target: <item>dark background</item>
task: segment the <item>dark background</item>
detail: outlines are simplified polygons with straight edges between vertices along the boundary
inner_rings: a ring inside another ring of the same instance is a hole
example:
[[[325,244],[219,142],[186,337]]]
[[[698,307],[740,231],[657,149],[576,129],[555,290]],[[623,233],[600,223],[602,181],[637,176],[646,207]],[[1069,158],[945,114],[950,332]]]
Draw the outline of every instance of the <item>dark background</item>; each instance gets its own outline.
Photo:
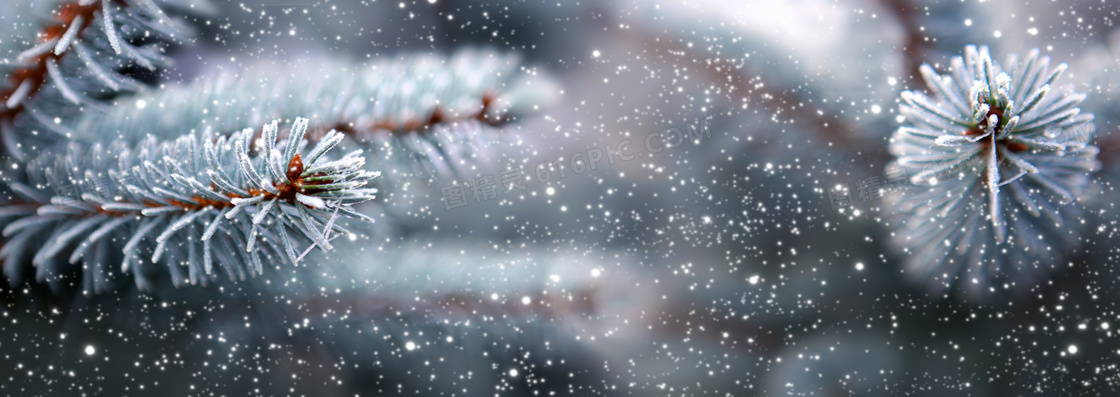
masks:
[[[199,38],[171,48],[177,67],[150,80],[174,85],[228,71],[252,75],[246,64],[341,58],[373,61],[478,47],[519,54],[526,68],[553,81],[556,99],[535,114],[494,134],[487,163],[416,180],[372,206],[386,222],[311,266],[269,269],[256,280],[142,294],[130,289],[99,296],[58,296],[34,285],[4,286],[0,323],[0,393],[11,395],[694,395],[972,395],[1113,395],[1120,381],[1115,247],[1115,194],[1120,36],[1113,28],[1120,6],[1106,2],[920,1],[914,0],[731,2],[356,1],[249,0],[238,3],[212,2],[203,16],[191,17]],[[1095,113],[1103,166],[1083,217],[1084,245],[1047,283],[988,303],[964,302],[927,291],[904,276],[880,200],[859,200],[841,212],[824,192],[830,187],[885,173],[887,139],[897,126],[899,92],[922,87],[913,77],[923,61],[941,68],[967,44],[988,44],[998,59],[1034,48],[1071,67],[1062,79],[1090,95],[1082,109]],[[564,175],[553,169],[546,183],[534,173],[538,165],[631,140],[640,152],[647,134],[707,125],[709,136],[656,153]],[[447,211],[439,188],[511,167],[525,169],[525,190]]]

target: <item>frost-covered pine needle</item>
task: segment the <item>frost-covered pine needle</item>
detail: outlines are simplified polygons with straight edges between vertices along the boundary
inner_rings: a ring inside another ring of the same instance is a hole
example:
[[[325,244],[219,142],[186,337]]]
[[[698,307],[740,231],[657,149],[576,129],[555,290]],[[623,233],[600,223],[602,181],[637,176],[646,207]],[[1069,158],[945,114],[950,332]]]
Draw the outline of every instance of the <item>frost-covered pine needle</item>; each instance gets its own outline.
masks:
[[[48,153],[23,167],[25,176],[7,181],[16,198],[0,207],[0,216],[7,221],[2,235],[9,240],[0,252],[8,277],[18,280],[26,264],[34,265],[39,281],[56,281],[73,264],[81,264],[82,280],[89,291],[105,291],[116,269],[134,275],[138,288],[149,289],[152,275],[167,272],[174,283],[204,283],[217,276],[211,269],[218,267],[234,280],[261,273],[264,263],[297,263],[303,258],[299,246],[331,248],[330,240],[349,231],[337,223],[339,215],[373,221],[349,207],[373,199],[377,190],[366,185],[380,173],[365,170],[364,157],[352,153],[333,161],[329,156],[333,140],[326,139],[311,147],[306,137],[308,119],[297,119],[286,139],[280,140],[278,123],[265,124],[259,145],[253,146],[255,129],[247,129],[228,136],[216,136],[208,130],[201,134],[188,134],[173,141],[146,140],[134,148],[120,142],[86,148],[76,144],[61,153]]]
[[[1097,169],[1097,148],[1089,144],[1094,131],[1093,115],[1081,113],[1079,107],[1086,95],[1073,92],[1072,86],[1055,84],[1067,65],[1050,66],[1050,60],[1035,49],[1022,59],[1012,54],[1002,65],[993,61],[987,47],[967,46],[964,57],[954,57],[948,74],[941,75],[925,64],[920,70],[933,96],[911,91],[903,92],[900,110],[906,121],[891,137],[890,150],[913,184],[925,186],[908,195],[893,199],[900,216],[895,237],[908,256],[907,272],[915,279],[926,281],[939,290],[960,282],[970,292],[1033,286],[1077,240],[1076,231],[1068,227],[1077,208],[1067,205],[1081,197],[1088,183],[1088,174]]]

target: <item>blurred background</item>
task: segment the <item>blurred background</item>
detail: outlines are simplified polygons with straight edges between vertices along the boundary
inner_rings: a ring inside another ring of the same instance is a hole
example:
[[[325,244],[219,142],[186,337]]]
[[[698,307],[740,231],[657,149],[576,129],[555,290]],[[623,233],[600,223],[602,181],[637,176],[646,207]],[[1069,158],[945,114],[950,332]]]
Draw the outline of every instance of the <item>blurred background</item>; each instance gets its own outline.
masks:
[[[379,222],[357,238],[299,268],[266,269],[264,276],[246,282],[184,287],[146,295],[130,290],[106,295],[57,297],[35,286],[5,286],[0,314],[0,394],[23,395],[377,395],[896,396],[1113,395],[1120,384],[1116,259],[1117,116],[1120,112],[1120,33],[1113,29],[1120,6],[1107,2],[862,0],[717,1],[423,1],[218,0],[179,3],[199,32],[194,42],[168,48],[176,67],[150,80],[172,86],[224,73],[252,76],[258,65],[325,64],[341,59],[369,62],[474,49],[518,56],[520,71],[540,78],[549,100],[514,124],[488,132],[488,145],[453,172],[424,175],[384,169],[389,188],[372,208]],[[1071,68],[1062,78],[1090,96],[1082,109],[1095,114],[1103,167],[1079,227],[1086,229],[1082,247],[1048,282],[1016,296],[977,304],[931,293],[905,278],[880,199],[856,197],[847,204],[830,199],[828,188],[887,176],[887,140],[899,123],[899,92],[923,87],[916,69],[925,62],[940,70],[968,44],[988,45],[997,58],[1035,48]],[[491,196],[474,190],[488,179],[498,188]]]

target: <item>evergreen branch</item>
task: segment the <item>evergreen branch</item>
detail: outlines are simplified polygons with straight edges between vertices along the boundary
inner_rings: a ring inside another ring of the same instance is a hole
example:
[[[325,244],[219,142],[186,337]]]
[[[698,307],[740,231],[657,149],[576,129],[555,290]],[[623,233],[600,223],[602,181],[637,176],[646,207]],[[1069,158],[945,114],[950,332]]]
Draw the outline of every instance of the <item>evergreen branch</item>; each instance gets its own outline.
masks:
[[[912,278],[928,283],[938,292],[958,283],[971,299],[981,299],[998,285],[1032,287],[1049,271],[1041,268],[1060,261],[1061,255],[1076,247],[1078,236],[1076,228],[1064,227],[1080,209],[1070,204],[1084,196],[1090,173],[1099,169],[1098,148],[1090,144],[1095,130],[1094,115],[1081,113],[1079,106],[1087,97],[1055,82],[1066,68],[1065,63],[1051,69],[1050,59],[1033,50],[1021,60],[1013,54],[1002,64],[993,61],[988,47],[966,46],[965,56],[952,59],[951,75],[941,75],[925,64],[920,71],[935,96],[909,91],[902,92],[900,111],[907,123],[892,135],[889,150],[912,184],[929,186],[910,196],[889,198],[890,205],[901,210],[895,242],[911,255],[907,258],[907,270]],[[1040,256],[1055,255],[1048,260]]]
[[[173,131],[181,128],[192,129],[237,130],[262,124],[266,120],[306,116],[312,120],[314,133],[334,129],[347,134],[367,148],[401,151],[405,158],[416,157],[432,163],[451,163],[455,148],[482,143],[469,141],[481,137],[476,132],[484,127],[500,127],[522,114],[528,113],[540,102],[539,93],[546,90],[542,83],[535,82],[528,73],[519,71],[517,57],[476,50],[464,50],[449,58],[426,56],[362,65],[327,65],[328,74],[321,78],[307,78],[324,73],[304,68],[278,70],[274,67],[252,67],[252,77],[228,75],[149,93],[136,98],[149,105],[140,110],[131,103],[112,107],[105,115],[90,115],[79,121],[77,130],[90,131],[93,137],[117,137],[135,141],[151,131]],[[398,158],[386,155],[378,158]]]
[[[24,198],[0,207],[0,215],[10,220],[2,232],[9,241],[0,252],[6,275],[19,283],[23,264],[35,265],[39,281],[58,281],[68,264],[80,264],[85,291],[107,291],[109,266],[119,263],[123,272],[132,272],[140,289],[149,289],[157,263],[163,265],[175,285],[208,282],[215,260],[232,280],[263,272],[263,263],[296,263],[312,248],[297,248],[308,243],[323,249],[331,249],[330,239],[349,231],[335,223],[339,215],[373,221],[353,210],[352,205],[373,199],[376,190],[364,186],[380,173],[362,170],[365,161],[358,150],[333,161],[325,155],[339,142],[340,134],[332,131],[310,150],[305,136],[308,120],[297,119],[287,140],[279,141],[277,122],[264,126],[262,145],[255,156],[249,153],[253,132],[249,129],[215,139],[209,131],[189,134],[168,143],[149,138],[133,149],[120,142],[85,150],[74,144],[63,154],[45,154],[25,166],[22,180],[8,182],[15,194]]]
[[[154,48],[132,43],[146,37],[173,38],[183,30],[149,0],[78,0],[61,3],[52,13],[52,19],[33,37],[24,38],[39,42],[15,55],[16,62],[8,74],[6,87],[0,86],[0,131],[9,152],[21,158],[25,149],[20,139],[35,132],[55,132],[54,138],[72,139],[77,133],[59,121],[73,119],[83,108],[96,110],[105,106],[101,103],[120,94],[135,92],[142,87],[141,83],[120,72],[127,66],[133,64],[153,71],[168,64],[168,60]]]

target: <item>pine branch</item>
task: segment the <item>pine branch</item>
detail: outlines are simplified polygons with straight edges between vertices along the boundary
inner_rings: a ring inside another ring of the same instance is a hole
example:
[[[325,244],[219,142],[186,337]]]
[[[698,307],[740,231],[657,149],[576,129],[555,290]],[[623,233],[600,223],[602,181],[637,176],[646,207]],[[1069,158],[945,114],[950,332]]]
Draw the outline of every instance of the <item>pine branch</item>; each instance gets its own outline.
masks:
[[[54,132],[50,140],[74,138],[82,134],[68,127],[66,122],[84,111],[104,109],[104,102],[120,94],[136,92],[143,84],[120,72],[128,65],[136,65],[152,71],[165,66],[170,62],[153,46],[133,44],[143,37],[174,38],[184,30],[175,24],[150,0],[78,0],[61,3],[35,37],[24,37],[25,41],[39,41],[15,55],[15,61],[7,75],[8,84],[0,87],[0,135],[8,152],[22,158],[26,150],[38,151],[41,141],[25,142],[25,138],[30,138],[42,132]],[[26,11],[34,11],[29,4]],[[21,42],[15,38],[11,42]]]
[[[516,56],[466,49],[449,58],[426,56],[362,65],[327,65],[328,74],[318,79],[324,72],[305,67],[279,69],[264,65],[251,67],[252,75],[238,76],[228,75],[200,81],[181,87],[172,87],[136,97],[147,105],[140,110],[132,102],[118,105],[103,115],[91,115],[79,121],[77,129],[99,138],[137,140],[148,134],[182,129],[201,130],[207,127],[222,131],[258,126],[267,120],[306,116],[312,120],[312,140],[320,132],[333,129],[346,133],[367,148],[379,151],[378,159],[417,159],[435,168],[449,167],[474,156],[473,147],[484,145],[483,127],[501,127],[514,118],[532,111],[545,87],[543,82],[533,82],[529,73],[519,71]]]
[[[916,185],[930,186],[913,195],[890,196],[901,213],[895,241],[908,252],[907,270],[913,278],[930,283],[937,291],[959,282],[972,298],[981,298],[985,288],[992,290],[999,285],[1033,287],[1053,262],[1039,256],[1061,255],[1076,245],[1077,229],[1063,226],[1078,209],[1068,204],[1080,199],[1088,183],[1088,174],[1099,169],[1098,148],[1089,143],[1094,132],[1093,114],[1082,114],[1079,107],[1086,95],[1074,93],[1072,87],[1055,85],[1066,65],[1050,68],[1050,61],[1035,50],[1020,61],[1014,54],[1002,65],[993,61],[987,47],[967,46],[964,57],[953,58],[951,74],[942,76],[925,64],[920,70],[935,97],[916,92],[903,91],[900,112],[908,122],[891,137],[890,152],[897,157],[896,163]]]
[[[296,263],[313,247],[330,250],[333,237],[350,232],[336,223],[338,215],[373,221],[353,210],[352,205],[373,199],[375,190],[363,187],[380,173],[363,170],[364,158],[356,151],[333,161],[324,156],[342,140],[342,134],[331,131],[310,150],[306,139],[307,119],[296,119],[289,140],[279,142],[277,122],[265,126],[258,156],[251,155],[252,129],[216,138],[207,130],[201,134],[189,134],[167,143],[150,138],[131,149],[121,142],[85,150],[74,144],[63,154],[45,154],[24,167],[21,180],[9,180],[9,186],[19,198],[0,208],[0,214],[9,220],[2,233],[9,240],[0,251],[6,275],[19,282],[25,264],[35,265],[39,281],[59,282],[72,264],[80,264],[84,290],[102,292],[111,288],[112,265],[119,263],[123,272],[132,272],[139,288],[150,289],[150,276],[166,269],[175,285],[205,283],[213,274],[214,261],[232,280],[262,273],[264,263]]]

